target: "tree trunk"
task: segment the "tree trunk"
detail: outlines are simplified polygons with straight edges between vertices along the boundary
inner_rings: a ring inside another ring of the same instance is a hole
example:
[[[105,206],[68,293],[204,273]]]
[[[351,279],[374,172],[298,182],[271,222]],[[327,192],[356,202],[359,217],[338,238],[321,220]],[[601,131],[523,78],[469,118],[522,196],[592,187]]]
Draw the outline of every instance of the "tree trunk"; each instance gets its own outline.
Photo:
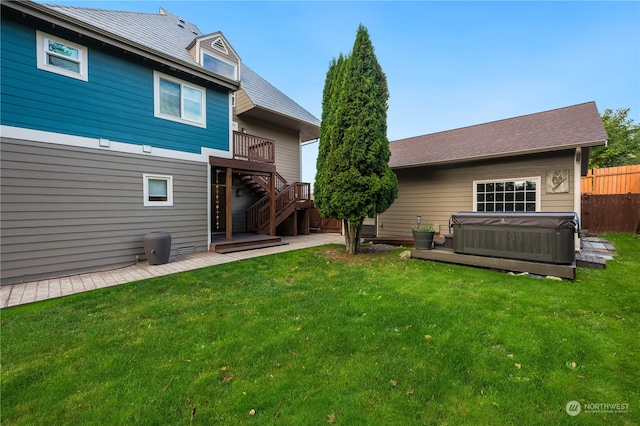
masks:
[[[345,246],[346,252],[353,255],[358,253],[360,249],[360,244],[362,225],[357,225],[350,223],[346,218],[343,222],[344,233],[345,237]]]
[[[345,250],[347,253],[351,253],[351,237],[350,239],[351,228],[349,227],[349,223],[347,219],[343,219],[343,229],[345,240]]]

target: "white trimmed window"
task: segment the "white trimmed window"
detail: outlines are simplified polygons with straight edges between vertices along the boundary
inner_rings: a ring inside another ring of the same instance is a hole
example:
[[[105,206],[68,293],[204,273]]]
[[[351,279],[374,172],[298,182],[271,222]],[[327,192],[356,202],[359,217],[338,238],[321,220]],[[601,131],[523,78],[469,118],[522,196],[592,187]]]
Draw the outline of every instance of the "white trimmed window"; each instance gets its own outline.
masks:
[[[158,72],[154,71],[154,113],[155,117],[161,118],[201,127],[206,127],[206,92],[205,88],[168,76]]]
[[[172,176],[166,175],[143,174],[143,186],[144,206],[173,206],[173,180]]]
[[[79,45],[36,30],[37,49],[37,68],[69,77],[85,81],[88,81],[88,49],[84,46]]]
[[[523,178],[473,181],[474,191],[473,196],[474,198],[473,211],[482,212],[531,212],[540,211],[540,177],[534,177],[530,178]]]

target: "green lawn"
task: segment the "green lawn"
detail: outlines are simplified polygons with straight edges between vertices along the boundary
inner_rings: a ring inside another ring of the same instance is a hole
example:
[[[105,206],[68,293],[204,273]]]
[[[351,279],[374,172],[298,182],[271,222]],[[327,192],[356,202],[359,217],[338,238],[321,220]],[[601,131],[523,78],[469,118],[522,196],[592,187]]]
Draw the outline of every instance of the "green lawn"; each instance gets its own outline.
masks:
[[[3,310],[1,314],[1,420],[3,425],[126,424],[162,425],[261,424],[306,425],[338,424],[349,425],[465,425],[636,424],[640,414],[639,380],[640,364],[640,238],[632,235],[609,235],[619,252],[604,270],[579,270],[576,282],[517,277],[494,271],[399,258],[400,250],[344,256],[338,246],[312,248],[207,268]],[[588,404],[629,404],[626,413],[584,413]],[[584,411],[573,418],[564,409],[572,399],[581,403]]]

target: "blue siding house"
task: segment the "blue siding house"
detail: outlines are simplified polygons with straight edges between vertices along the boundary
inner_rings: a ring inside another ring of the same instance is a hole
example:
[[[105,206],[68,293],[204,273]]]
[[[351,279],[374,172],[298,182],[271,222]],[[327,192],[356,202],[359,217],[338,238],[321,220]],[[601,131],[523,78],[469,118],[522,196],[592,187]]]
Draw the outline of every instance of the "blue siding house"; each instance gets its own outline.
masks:
[[[298,162],[301,141],[317,138],[319,121],[294,102],[283,103],[285,110],[268,112],[258,101],[236,112],[235,99],[249,99],[242,87],[242,70],[249,70],[221,32],[202,34],[196,26],[162,9],[156,14],[44,5],[28,1],[2,2],[1,49],[1,224],[1,284],[6,284],[128,264],[146,259],[141,240],[146,233],[159,230],[172,233],[172,256],[209,250],[214,239],[232,240],[234,231],[276,234],[277,227],[309,207],[301,195],[299,179],[299,169],[274,160],[275,151],[286,161]],[[292,209],[277,211],[273,200],[280,200],[288,188],[296,189]],[[250,92],[269,93],[266,82],[254,78],[249,82]],[[280,118],[278,123],[270,122],[269,113]],[[245,194],[240,203],[231,195]],[[286,170],[286,179],[275,169]],[[276,96],[285,96],[270,86]]]

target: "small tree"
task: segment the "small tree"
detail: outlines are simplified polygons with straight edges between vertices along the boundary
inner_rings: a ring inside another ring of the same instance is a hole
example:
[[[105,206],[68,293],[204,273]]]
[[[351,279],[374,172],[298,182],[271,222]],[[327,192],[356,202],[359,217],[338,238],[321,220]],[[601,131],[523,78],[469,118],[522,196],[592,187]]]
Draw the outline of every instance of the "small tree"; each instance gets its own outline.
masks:
[[[397,196],[397,178],[388,165],[390,156],[389,143],[386,135],[387,129],[388,88],[385,74],[378,62],[367,29],[360,24],[352,52],[348,57],[341,56],[330,64],[323,93],[323,106],[316,180],[314,186],[314,199],[319,212],[325,217],[333,217],[343,220],[347,253],[354,254],[359,251],[361,229],[364,218],[384,212],[393,202]]]
[[[590,154],[589,168],[593,168],[612,167],[636,164],[640,164],[640,125],[634,124],[633,119],[628,118],[629,108],[614,110],[606,109],[602,115],[602,120],[608,136],[608,141],[607,146],[601,146],[593,148]]]

